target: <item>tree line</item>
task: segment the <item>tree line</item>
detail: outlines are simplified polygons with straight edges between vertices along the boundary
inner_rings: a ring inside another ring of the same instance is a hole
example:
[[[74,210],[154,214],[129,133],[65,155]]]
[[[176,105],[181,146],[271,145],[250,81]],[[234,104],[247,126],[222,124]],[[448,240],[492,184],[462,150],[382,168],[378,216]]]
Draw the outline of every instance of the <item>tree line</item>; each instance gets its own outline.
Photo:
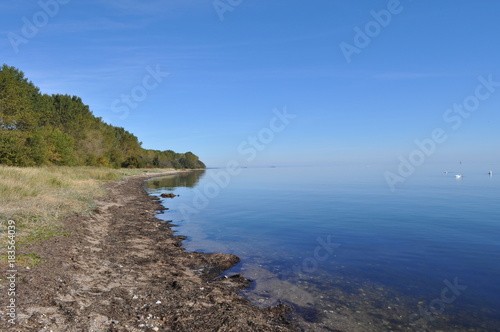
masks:
[[[47,95],[40,92],[39,88],[26,78],[23,72],[11,66],[3,65],[0,71],[0,164],[14,166],[40,166],[45,165],[90,166],[150,168],[206,168],[196,155],[190,152],[184,153],[177,153],[171,150],[160,151],[144,149],[137,137],[123,128],[110,125],[95,116],[79,97],[59,94]]]

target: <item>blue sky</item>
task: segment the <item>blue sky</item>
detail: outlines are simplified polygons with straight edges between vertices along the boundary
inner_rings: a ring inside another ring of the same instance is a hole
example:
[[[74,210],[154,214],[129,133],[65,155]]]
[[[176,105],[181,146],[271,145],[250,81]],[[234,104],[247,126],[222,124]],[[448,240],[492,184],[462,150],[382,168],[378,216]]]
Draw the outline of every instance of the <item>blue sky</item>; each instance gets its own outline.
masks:
[[[221,166],[232,160],[249,165],[285,165],[359,163],[381,163],[397,166],[401,156],[406,159],[417,147],[415,140],[431,139],[433,130],[440,127],[448,137],[424,158],[426,163],[467,160],[499,164],[500,126],[500,82],[500,50],[498,46],[500,2],[492,0],[431,1],[419,0],[364,1],[226,0],[147,0],[143,1],[77,0],[20,0],[1,3],[0,40],[2,62],[19,68],[45,93],[62,93],[80,96],[96,115],[137,135],[145,148],[194,152],[210,166]],[[276,113],[285,111],[296,116],[277,131],[269,127]],[[470,101],[473,109],[464,116],[446,112],[456,104],[460,105]],[[347,56],[340,45],[356,47],[357,51]],[[452,116],[461,116],[459,128],[453,128]],[[489,87],[480,87],[479,76],[491,82]],[[478,88],[482,99],[475,105],[474,97]],[[150,71],[160,71],[156,81]],[[128,104],[122,98],[135,95]],[[257,137],[255,146],[249,137]]]

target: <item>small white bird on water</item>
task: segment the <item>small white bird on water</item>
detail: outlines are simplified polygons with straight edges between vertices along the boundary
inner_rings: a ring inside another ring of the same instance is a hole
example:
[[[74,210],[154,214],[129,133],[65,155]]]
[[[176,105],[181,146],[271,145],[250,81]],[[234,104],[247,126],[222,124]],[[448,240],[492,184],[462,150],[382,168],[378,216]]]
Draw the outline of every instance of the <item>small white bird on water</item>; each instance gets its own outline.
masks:
[[[456,174],[455,176],[457,179],[462,178],[463,174]]]
[[[488,174],[491,176],[493,175],[492,171],[490,170]]]

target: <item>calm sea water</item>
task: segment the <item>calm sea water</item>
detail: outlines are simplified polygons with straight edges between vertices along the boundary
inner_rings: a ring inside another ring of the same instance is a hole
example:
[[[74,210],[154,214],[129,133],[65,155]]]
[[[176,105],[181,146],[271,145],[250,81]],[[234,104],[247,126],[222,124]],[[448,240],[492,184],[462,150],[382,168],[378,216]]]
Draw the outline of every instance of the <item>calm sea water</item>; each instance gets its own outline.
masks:
[[[183,246],[193,251],[234,253],[243,261],[226,274],[241,273],[254,280],[253,287],[241,293],[258,305],[266,306],[282,301],[295,307],[294,318],[306,331],[435,331],[500,331],[500,174],[488,176],[489,169],[460,167],[445,175],[443,167],[428,167],[418,170],[392,193],[385,181],[383,168],[366,167],[296,168],[245,168],[237,176],[228,176],[224,170],[218,169],[153,179],[147,182],[150,193],[158,195],[164,192],[172,192],[181,196],[163,201],[169,209],[158,217],[173,223],[177,232],[188,237]],[[464,173],[463,179],[455,179],[453,171]]]

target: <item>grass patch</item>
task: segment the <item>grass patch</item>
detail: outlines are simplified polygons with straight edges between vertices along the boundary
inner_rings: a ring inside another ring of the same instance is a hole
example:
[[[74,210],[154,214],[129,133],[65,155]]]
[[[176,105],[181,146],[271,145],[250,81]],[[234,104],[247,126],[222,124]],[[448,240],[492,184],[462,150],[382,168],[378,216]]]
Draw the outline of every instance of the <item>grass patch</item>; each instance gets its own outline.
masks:
[[[41,258],[38,254],[34,253],[30,253],[28,254],[23,254],[17,255],[16,260],[16,266],[28,267],[33,268],[31,267],[35,267],[43,262]]]
[[[27,168],[0,166],[0,236],[4,239],[0,243],[0,256],[5,253],[7,241],[6,233],[8,220],[14,220],[16,227],[16,243],[21,246],[58,235],[62,235],[60,220],[66,216],[73,214],[90,213],[95,206],[95,200],[105,194],[103,184],[125,178],[129,176],[168,171],[164,169],[116,169],[92,167],[49,167]]]
[[[20,267],[27,267],[32,268],[37,266],[43,262],[42,258],[37,254],[35,253],[31,253],[27,254],[20,254],[16,255],[16,259],[15,264],[16,269]],[[0,262],[1,262],[0,266],[7,270],[7,266],[8,256],[6,255],[0,255]]]

